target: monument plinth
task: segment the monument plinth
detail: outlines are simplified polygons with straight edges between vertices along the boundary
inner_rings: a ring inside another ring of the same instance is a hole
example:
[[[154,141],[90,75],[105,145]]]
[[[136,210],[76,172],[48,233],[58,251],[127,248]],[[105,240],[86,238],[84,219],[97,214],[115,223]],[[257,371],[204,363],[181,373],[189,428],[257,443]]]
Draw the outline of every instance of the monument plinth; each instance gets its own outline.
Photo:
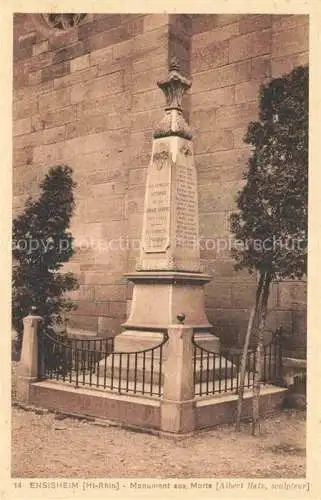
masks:
[[[201,272],[200,260],[197,175],[194,163],[192,133],[182,114],[182,100],[184,93],[192,84],[180,74],[177,63],[173,60],[167,80],[158,83],[166,98],[165,116],[153,134],[152,156],[147,175],[140,257],[135,272],[125,276],[135,284],[130,314],[124,326],[125,332],[116,337],[116,350],[134,350],[156,345],[162,337],[160,333],[177,322],[177,315],[184,312],[186,320],[184,324],[198,330],[198,342],[210,346],[212,350],[219,350],[219,339],[210,333],[211,326],[206,317],[204,302],[204,284],[211,280],[211,276]]]

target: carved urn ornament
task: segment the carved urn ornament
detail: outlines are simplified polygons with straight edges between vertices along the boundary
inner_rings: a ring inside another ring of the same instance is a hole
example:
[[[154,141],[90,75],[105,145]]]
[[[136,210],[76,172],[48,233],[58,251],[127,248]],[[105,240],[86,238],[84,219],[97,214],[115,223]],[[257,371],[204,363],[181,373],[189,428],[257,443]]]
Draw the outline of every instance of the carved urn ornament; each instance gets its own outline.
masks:
[[[50,28],[62,30],[66,30],[70,28],[76,27],[86,16],[86,14],[80,13],[53,13],[47,14],[47,13],[41,15],[44,22]]]
[[[190,140],[192,137],[192,132],[182,113],[182,100],[185,92],[191,87],[191,83],[188,79],[181,75],[179,65],[176,58],[172,58],[169,69],[169,74],[167,79],[156,83],[164,93],[166,99],[165,116],[154,132],[153,137],[156,138],[172,136],[178,136]]]

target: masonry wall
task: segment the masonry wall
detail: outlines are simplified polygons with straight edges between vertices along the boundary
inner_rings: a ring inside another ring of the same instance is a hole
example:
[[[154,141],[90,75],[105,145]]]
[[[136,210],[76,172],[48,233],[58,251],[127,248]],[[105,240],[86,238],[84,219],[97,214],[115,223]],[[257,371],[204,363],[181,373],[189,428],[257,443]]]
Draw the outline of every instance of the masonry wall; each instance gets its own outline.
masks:
[[[134,269],[138,254],[137,245],[141,232],[146,170],[150,158],[153,127],[162,116],[164,101],[156,82],[167,75],[169,58],[174,54],[178,57],[184,74],[193,78],[193,86],[185,101],[185,113],[195,131],[194,145],[199,179],[199,201],[202,237],[215,240],[228,237],[228,218],[234,207],[234,197],[240,187],[249,152],[242,140],[248,122],[257,117],[257,92],[261,82],[291,70],[293,66],[308,62],[308,18],[304,16],[192,15],[151,14],[147,15],[89,15],[78,28],[67,31],[47,30],[42,26],[38,16],[17,13],[14,17],[13,114],[13,176],[14,214],[21,210],[28,195],[36,195],[39,183],[50,166],[65,162],[72,167],[78,185],[76,195],[77,207],[71,228],[78,244],[76,255],[66,268],[77,273],[81,288],[71,296],[79,305],[70,322],[72,329],[103,333],[117,332],[126,315],[126,309],[131,297],[131,288],[122,275]],[[213,274],[213,281],[206,289],[208,314],[218,333],[228,341],[240,341],[256,285],[245,273],[235,272],[227,250],[218,253],[208,244],[207,250],[202,250],[202,260],[206,269]],[[295,334],[301,344],[305,336],[305,285],[289,282],[274,287],[271,298],[270,328],[282,324]]]
[[[219,332],[231,342],[239,342],[243,335],[255,294],[256,282],[248,273],[241,271],[235,272],[229,252],[229,218],[235,207],[235,195],[243,185],[242,174],[246,168],[250,150],[243,140],[249,121],[258,119],[258,92],[261,84],[292,70],[295,66],[308,63],[308,16],[274,15],[225,15],[211,16],[199,15],[193,17],[191,72],[193,83],[191,91],[191,110],[190,121],[195,130],[194,143],[199,184],[199,201],[201,232],[202,236],[209,239],[207,247],[203,246],[202,257],[206,270],[213,274],[213,280],[207,287],[207,305],[209,318]],[[273,285],[269,305],[270,311],[267,329],[273,330],[282,325],[291,333],[296,345],[304,346],[306,327],[306,283],[289,281]]]
[[[19,212],[28,194],[35,195],[40,181],[50,166],[65,163],[72,167],[78,187],[76,194],[76,210],[71,228],[76,240],[77,254],[65,268],[76,273],[80,283],[80,290],[71,294],[79,306],[69,325],[73,328],[103,333],[117,330],[125,318],[128,286],[122,276],[128,270],[134,267],[136,253],[127,249],[126,239],[140,238],[146,164],[149,160],[153,123],[162,116],[163,100],[161,93],[155,90],[155,81],[165,75],[168,67],[168,45],[169,15],[89,15],[82,25],[70,31],[51,31],[44,29],[38,18],[25,14],[17,14],[14,18],[14,166],[13,170],[14,212]]]

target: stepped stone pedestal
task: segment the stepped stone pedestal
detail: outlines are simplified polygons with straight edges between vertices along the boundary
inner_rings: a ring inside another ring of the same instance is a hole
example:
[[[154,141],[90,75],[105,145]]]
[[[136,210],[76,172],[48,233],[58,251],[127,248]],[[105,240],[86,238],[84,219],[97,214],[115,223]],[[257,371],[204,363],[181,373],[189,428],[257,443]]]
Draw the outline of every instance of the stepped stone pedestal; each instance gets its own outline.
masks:
[[[177,63],[172,61],[168,78],[158,84],[165,94],[167,104],[164,118],[153,134],[152,155],[147,175],[140,259],[135,272],[126,276],[134,285],[131,309],[128,319],[123,326],[125,331],[115,338],[115,350],[124,352],[141,350],[157,345],[163,338],[162,332],[167,331],[170,325],[177,324],[177,315],[185,314],[184,325],[197,331],[195,337],[199,344],[213,351],[219,351],[219,339],[211,334],[211,326],[206,317],[204,301],[204,286],[212,277],[201,272],[200,261],[197,175],[194,163],[192,137],[191,131],[183,116],[181,104],[184,92],[190,87],[191,83],[179,73]]]

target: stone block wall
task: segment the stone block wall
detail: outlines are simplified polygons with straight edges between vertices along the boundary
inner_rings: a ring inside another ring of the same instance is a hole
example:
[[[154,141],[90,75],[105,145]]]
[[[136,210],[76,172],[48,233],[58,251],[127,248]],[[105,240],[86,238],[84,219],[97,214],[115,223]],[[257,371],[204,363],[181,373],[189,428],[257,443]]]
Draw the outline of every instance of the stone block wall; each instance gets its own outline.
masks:
[[[70,295],[79,305],[71,320],[70,328],[100,333],[117,332],[126,315],[126,309],[133,290],[122,275],[134,270],[141,233],[146,170],[150,158],[153,128],[163,115],[163,97],[155,82],[167,75],[169,58],[174,54],[178,57],[183,73],[193,79],[193,85],[184,102],[185,113],[195,131],[194,144],[199,181],[200,234],[208,242],[202,250],[202,261],[206,270],[213,273],[213,281],[206,288],[208,314],[218,333],[228,341],[240,342],[255,289],[254,281],[244,272],[235,272],[227,249],[217,250],[217,239],[227,240],[229,232],[229,215],[234,208],[235,195],[242,185],[242,173],[246,167],[249,151],[242,141],[248,122],[257,117],[257,93],[261,83],[308,62],[308,16],[231,15],[113,14],[89,14],[78,27],[67,31],[46,29],[37,15],[15,14],[13,38],[14,52],[13,75],[13,190],[14,215],[20,212],[28,195],[37,195],[39,183],[50,166],[65,163],[72,167],[78,185],[76,195],[77,206],[71,229],[76,239],[77,254],[65,268],[76,273],[80,282],[80,289]],[[270,328],[285,324],[303,343],[305,336],[305,284],[284,283],[274,287],[271,297]]]
[[[65,269],[77,273],[81,289],[70,294],[79,306],[69,323],[72,329],[103,333],[116,333],[126,316],[127,299],[131,298],[131,287],[122,276],[127,271],[134,270],[141,233],[146,171],[151,152],[152,130],[163,115],[163,96],[155,82],[167,75],[169,58],[175,50],[186,72],[190,61],[187,31],[192,23],[188,17],[163,14],[133,15],[123,14],[90,15],[76,28],[68,31],[47,29],[38,15],[16,14],[14,18],[13,115],[13,203],[14,215],[20,212],[28,195],[37,196],[39,183],[50,166],[65,163],[72,167],[77,184],[76,207],[71,229],[76,241],[76,254]]]
[[[250,308],[255,296],[256,280],[244,271],[235,272],[229,252],[229,218],[235,207],[235,195],[243,184],[242,174],[246,169],[250,150],[243,140],[249,121],[258,119],[258,92],[261,84],[290,71],[297,65],[308,63],[308,16],[290,15],[220,15],[214,16],[198,15],[193,17],[191,72],[192,77],[190,122],[195,131],[194,141],[198,174],[201,235],[204,239],[201,255],[205,269],[213,275],[213,281],[207,285],[206,303],[209,318],[219,334],[229,342],[239,343],[243,338]],[[270,309],[268,329],[274,329],[282,325],[291,333],[297,345],[304,347],[306,327],[306,282],[273,284],[269,305]]]

